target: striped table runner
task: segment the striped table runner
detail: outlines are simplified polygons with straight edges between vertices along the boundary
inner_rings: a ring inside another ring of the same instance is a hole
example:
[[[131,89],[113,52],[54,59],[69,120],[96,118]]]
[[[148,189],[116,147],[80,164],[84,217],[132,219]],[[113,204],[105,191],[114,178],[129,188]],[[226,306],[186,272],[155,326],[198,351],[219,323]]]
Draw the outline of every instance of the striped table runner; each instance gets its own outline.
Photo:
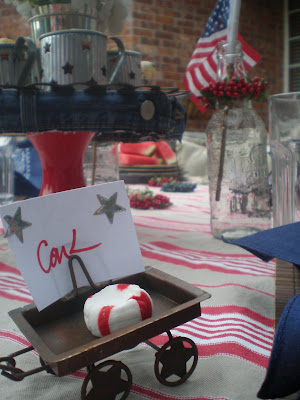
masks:
[[[198,348],[199,359],[195,371],[185,383],[176,387],[167,387],[158,382],[154,374],[155,351],[148,345],[141,343],[132,349],[116,354],[113,359],[120,360],[128,366],[133,376],[133,384],[128,399],[179,400],[254,400],[266,373],[274,332],[274,321],[275,261],[265,263],[240,248],[226,244],[212,237],[209,224],[210,214],[207,185],[199,185],[193,193],[163,193],[170,197],[173,204],[168,210],[145,210],[131,209],[145,266],[150,265],[175,276],[210,293],[212,297],[202,303],[202,316],[175,328],[172,332],[173,336],[181,336],[191,338]],[[0,358],[30,344],[10,319],[6,312],[32,301],[30,294],[16,266],[2,233],[0,240]],[[81,383],[87,372],[83,369],[68,376],[59,378],[42,372],[17,383],[12,382],[0,376],[2,400],[33,400],[80,399]],[[22,356],[20,367],[28,370],[39,366],[38,355],[35,351]],[[160,347],[169,339],[164,333],[151,340]],[[131,185],[135,189],[142,189],[141,185]],[[159,192],[159,188],[154,188],[154,192]]]

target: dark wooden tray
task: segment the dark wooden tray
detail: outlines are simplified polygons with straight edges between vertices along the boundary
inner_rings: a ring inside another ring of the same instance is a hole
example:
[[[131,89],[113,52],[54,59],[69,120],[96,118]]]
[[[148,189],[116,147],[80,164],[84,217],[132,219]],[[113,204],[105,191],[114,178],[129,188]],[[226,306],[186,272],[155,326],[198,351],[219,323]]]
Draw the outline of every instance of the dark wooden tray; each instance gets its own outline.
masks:
[[[85,300],[95,291],[90,287],[81,288],[76,297],[70,300],[61,299],[45,309],[39,312],[34,304],[13,310],[9,312],[10,316],[43,360],[53,371],[58,376],[65,375],[124,350],[132,348],[142,342],[182,324],[201,315],[200,302],[210,298],[210,294],[159,270],[148,266],[144,272],[111,281],[110,284],[123,283],[129,283],[138,285],[149,293],[153,302],[153,314],[150,318],[102,338],[97,338],[90,333],[85,324],[83,316],[83,308]],[[99,284],[98,289],[104,288],[105,284]]]

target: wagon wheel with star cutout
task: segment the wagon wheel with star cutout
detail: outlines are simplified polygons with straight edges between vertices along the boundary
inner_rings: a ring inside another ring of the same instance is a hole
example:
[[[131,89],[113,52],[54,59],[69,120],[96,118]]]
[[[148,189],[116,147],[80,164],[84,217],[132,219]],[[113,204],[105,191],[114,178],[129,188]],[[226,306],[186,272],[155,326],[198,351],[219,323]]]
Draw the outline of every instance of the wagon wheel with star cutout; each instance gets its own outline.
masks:
[[[168,386],[178,386],[187,380],[195,370],[198,360],[198,351],[196,345],[191,339],[182,337],[177,337],[175,338],[171,338],[156,354],[154,369],[156,377],[161,384]]]
[[[132,375],[128,367],[120,361],[109,360],[99,364],[96,366],[93,365],[89,367],[89,372],[85,378],[81,390],[81,400],[99,400],[103,399],[108,400],[124,400],[128,397],[132,383]],[[88,390],[88,384],[92,383],[92,388]]]

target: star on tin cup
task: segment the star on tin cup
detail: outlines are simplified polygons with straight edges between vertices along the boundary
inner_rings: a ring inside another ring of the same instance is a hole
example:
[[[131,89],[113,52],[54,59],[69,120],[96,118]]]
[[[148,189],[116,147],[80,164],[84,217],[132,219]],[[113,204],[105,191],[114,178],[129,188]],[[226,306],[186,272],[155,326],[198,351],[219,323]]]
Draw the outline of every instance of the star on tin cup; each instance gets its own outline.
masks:
[[[11,236],[15,234],[21,243],[23,243],[23,230],[27,228],[32,225],[32,223],[25,221],[22,220],[21,213],[21,209],[19,206],[13,217],[6,215],[4,217],[5,221],[9,224],[7,231],[5,233],[4,237],[6,238]]]
[[[101,203],[101,207],[96,210],[94,214],[94,215],[98,215],[105,214],[112,225],[113,221],[115,212],[126,211],[126,209],[120,205],[116,204],[117,196],[118,192],[115,192],[112,196],[108,198],[108,199],[100,195],[97,195],[97,197],[100,203]]]
[[[128,74],[130,79],[135,79],[135,73],[132,71]]]
[[[107,74],[107,71],[105,65],[101,68],[102,74],[104,76],[108,75]]]
[[[44,47],[44,52],[47,53],[49,52],[50,53],[51,44],[47,43],[46,43]]]

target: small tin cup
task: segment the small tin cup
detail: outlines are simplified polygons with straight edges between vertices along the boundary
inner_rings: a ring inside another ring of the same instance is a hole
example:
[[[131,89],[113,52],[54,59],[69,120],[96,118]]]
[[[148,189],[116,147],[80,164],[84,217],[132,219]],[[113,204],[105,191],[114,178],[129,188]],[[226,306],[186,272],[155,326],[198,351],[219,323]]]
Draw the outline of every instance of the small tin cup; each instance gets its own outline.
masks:
[[[141,53],[133,51],[126,50],[125,53],[124,61],[121,66],[116,72],[114,68],[117,62],[118,56],[118,50],[112,50],[107,52],[107,58],[108,76],[112,77],[115,72],[114,83],[125,84],[130,84],[134,86],[139,86],[142,84],[141,73]]]
[[[15,43],[0,43],[0,85],[21,86],[31,83],[31,75],[35,66],[37,57],[37,51],[36,46],[30,38],[19,37]]]

